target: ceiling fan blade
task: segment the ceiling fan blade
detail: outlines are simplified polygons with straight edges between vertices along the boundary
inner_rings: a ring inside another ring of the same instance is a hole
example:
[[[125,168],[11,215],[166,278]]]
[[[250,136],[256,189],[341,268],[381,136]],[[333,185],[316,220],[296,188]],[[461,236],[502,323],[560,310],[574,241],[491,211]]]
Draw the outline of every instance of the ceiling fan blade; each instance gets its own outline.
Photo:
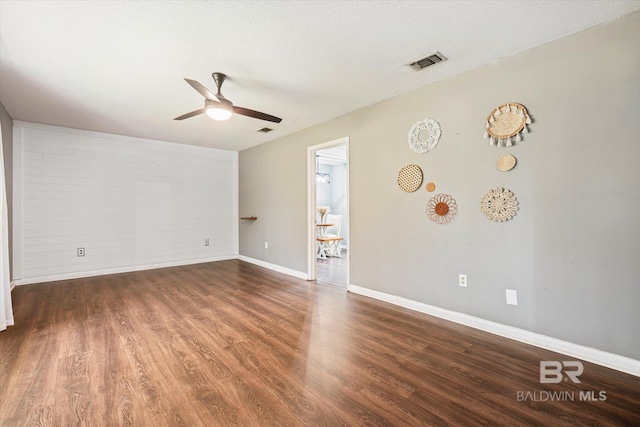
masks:
[[[201,114],[205,112],[205,108],[201,108],[203,109],[196,110],[185,114],[175,118],[174,120],[181,120],[185,119]]]
[[[249,109],[241,107],[234,106],[233,109],[234,113],[254,118],[272,122],[279,123],[283,120],[282,119],[268,114]]]
[[[216,100],[217,100],[216,96],[204,86],[198,82],[197,81],[185,78],[184,80],[188,83],[197,91],[203,96],[207,99],[215,101]]]

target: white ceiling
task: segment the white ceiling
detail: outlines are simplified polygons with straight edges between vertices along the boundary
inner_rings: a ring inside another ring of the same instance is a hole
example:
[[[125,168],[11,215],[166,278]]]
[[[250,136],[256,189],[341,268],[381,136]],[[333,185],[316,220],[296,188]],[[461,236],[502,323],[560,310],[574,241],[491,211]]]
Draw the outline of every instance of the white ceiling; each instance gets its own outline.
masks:
[[[147,1],[112,2],[108,1],[1,1],[0,6],[0,99],[15,120],[40,123],[234,150],[248,148],[463,72],[640,9],[640,1],[276,1],[219,2]],[[177,122],[172,118],[203,107],[203,98],[182,79],[193,78],[211,89],[216,88],[210,74],[216,70],[229,76],[222,89],[225,96],[237,105],[284,118],[279,125],[235,115],[229,122],[216,122],[203,115]],[[418,72],[411,71],[405,64],[440,50],[450,60]],[[276,130],[265,135],[255,132],[266,125]]]

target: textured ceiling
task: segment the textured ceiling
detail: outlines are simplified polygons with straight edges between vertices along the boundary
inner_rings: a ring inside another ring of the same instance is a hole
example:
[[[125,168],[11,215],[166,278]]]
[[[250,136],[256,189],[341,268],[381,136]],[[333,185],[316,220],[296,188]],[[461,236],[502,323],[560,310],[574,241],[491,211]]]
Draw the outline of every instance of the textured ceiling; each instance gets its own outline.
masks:
[[[121,2],[1,1],[0,6],[0,99],[15,120],[34,122],[233,150],[240,150],[265,142],[463,72],[640,9],[640,1],[367,1],[301,1],[195,2],[172,1]],[[223,94],[237,105],[284,118],[279,125],[235,115],[229,122],[216,122],[203,115],[182,121],[171,120],[176,116],[203,107],[203,98],[182,79],[187,76],[213,89],[212,71],[222,71],[230,77],[223,87]],[[417,73],[404,65],[437,51],[450,59]],[[276,130],[265,135],[255,132],[266,125]]]

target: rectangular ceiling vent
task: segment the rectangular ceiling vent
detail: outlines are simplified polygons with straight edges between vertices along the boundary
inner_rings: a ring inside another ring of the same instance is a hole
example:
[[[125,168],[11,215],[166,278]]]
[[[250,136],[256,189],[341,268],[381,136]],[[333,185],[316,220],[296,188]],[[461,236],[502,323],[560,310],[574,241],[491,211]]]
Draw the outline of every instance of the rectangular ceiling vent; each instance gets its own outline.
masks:
[[[256,132],[263,133],[267,133],[273,131],[274,129],[266,127],[260,129]]]
[[[440,52],[436,52],[436,53],[416,61],[408,65],[410,67],[414,70],[418,71],[435,64],[447,60],[447,58],[443,56]]]

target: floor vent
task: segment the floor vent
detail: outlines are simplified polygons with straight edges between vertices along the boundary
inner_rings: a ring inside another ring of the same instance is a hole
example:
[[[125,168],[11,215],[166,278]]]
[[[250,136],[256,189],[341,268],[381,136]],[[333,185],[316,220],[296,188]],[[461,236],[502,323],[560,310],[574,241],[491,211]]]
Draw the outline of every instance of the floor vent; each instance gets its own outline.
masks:
[[[264,133],[267,133],[273,131],[274,129],[266,127],[260,129],[256,132]]]
[[[415,61],[408,65],[411,68],[416,71],[418,71],[435,64],[447,60],[447,58],[443,56],[440,52],[436,52],[436,53],[416,61]]]

